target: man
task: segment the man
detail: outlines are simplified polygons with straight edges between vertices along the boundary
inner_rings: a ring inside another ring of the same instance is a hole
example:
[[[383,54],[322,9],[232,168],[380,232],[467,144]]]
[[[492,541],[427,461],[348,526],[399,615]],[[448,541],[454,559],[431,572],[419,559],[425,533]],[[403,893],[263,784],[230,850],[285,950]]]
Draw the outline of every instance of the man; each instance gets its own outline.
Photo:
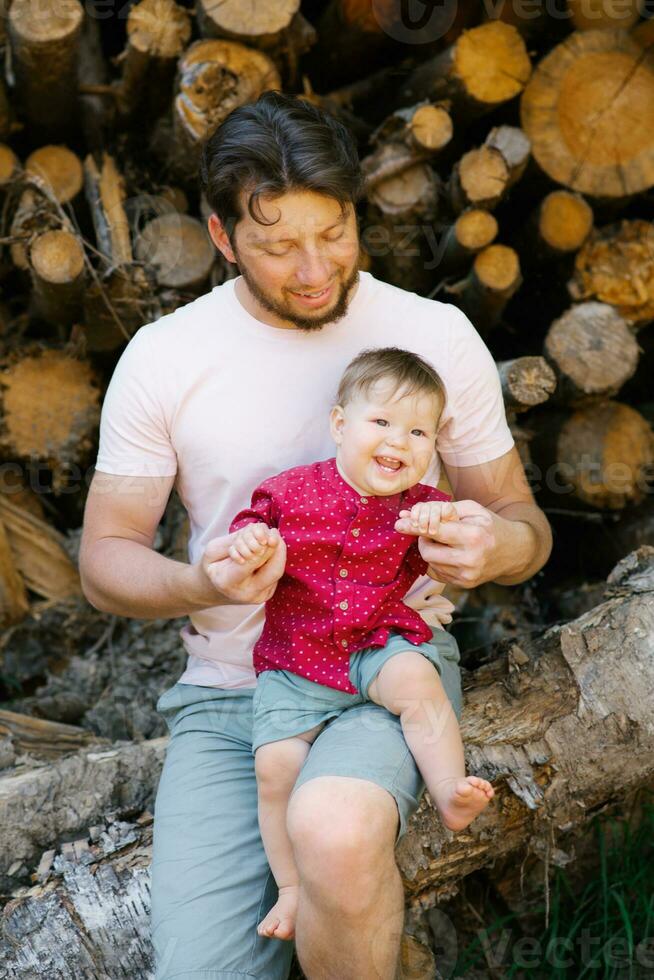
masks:
[[[327,421],[339,376],[352,357],[366,347],[402,346],[431,361],[443,380],[448,394],[428,481],[436,485],[442,460],[462,519],[444,526],[438,541],[419,538],[431,574],[415,584],[407,600],[437,625],[438,588],[430,578],[470,588],[485,581],[518,584],[542,567],[552,546],[548,522],[534,502],[507,426],[497,371],[488,350],[461,311],[378,281],[357,269],[359,246],[355,208],[362,186],[355,146],[341,123],[299,99],[270,91],[229,116],[204,146],[201,175],[204,192],[213,212],[207,225],[213,242],[240,275],[137,332],[119,361],[104,402],[98,460],[87,503],[80,561],[84,592],[94,607],[120,615],[147,618],[191,615],[182,635],[189,657],[183,677],[157,703],[172,732],[156,801],[152,893],[157,980],[233,980],[244,976],[280,980],[288,975],[292,943],[257,936],[256,925],[278,897],[260,841],[251,739],[252,646],[262,630],[264,607],[285,551],[247,578],[228,555],[230,522],[258,483],[281,470],[334,455]],[[334,719],[317,738],[293,790],[287,821],[302,884],[295,942],[302,967],[310,980],[390,980],[394,977],[403,919],[403,890],[393,851],[424,789],[396,718],[375,704],[363,704]],[[151,549],[156,529],[174,485],[190,515],[189,565],[168,559]]]

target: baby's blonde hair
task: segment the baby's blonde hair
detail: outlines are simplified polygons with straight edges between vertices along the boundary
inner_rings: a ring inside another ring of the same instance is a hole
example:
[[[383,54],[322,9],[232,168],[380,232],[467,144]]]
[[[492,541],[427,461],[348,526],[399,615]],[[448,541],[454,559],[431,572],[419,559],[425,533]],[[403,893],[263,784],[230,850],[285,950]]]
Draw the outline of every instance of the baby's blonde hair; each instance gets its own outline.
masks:
[[[359,395],[368,396],[370,389],[380,381],[387,380],[394,382],[393,395],[401,390],[407,395],[420,392],[437,397],[442,413],[446,400],[446,392],[445,387],[437,371],[417,354],[396,347],[368,348],[359,353],[347,366],[340,381],[335,403],[344,408],[347,403]]]

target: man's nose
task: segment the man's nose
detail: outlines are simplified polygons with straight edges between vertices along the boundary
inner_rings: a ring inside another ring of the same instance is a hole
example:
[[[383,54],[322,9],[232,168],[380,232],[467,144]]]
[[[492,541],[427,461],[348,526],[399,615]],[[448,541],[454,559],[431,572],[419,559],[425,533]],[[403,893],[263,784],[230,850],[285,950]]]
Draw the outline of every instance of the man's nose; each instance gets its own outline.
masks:
[[[329,259],[318,252],[314,251],[307,251],[301,253],[296,277],[301,284],[308,288],[318,288],[326,285],[332,279],[331,263]]]

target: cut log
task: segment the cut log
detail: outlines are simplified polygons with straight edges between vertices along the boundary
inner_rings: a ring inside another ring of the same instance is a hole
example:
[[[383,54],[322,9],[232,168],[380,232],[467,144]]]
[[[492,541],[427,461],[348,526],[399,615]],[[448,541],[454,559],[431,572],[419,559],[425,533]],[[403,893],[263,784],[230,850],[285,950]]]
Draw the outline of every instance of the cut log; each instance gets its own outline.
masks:
[[[70,325],[78,314],[82,305],[85,277],[85,259],[83,246],[76,236],[65,230],[47,231],[33,240],[29,253],[31,273],[36,307],[41,316],[50,323],[58,325]]]
[[[156,218],[147,224],[135,242],[136,259],[154,266],[158,286],[198,291],[206,281],[213,265],[215,250],[204,225],[198,219],[174,212]]]
[[[4,526],[0,521],[0,624],[4,628],[23,619],[29,610],[29,602],[24,581],[16,566],[14,555]]]
[[[174,99],[172,141],[166,148],[171,172],[176,172],[181,179],[195,179],[201,144],[235,107],[254,100],[265,90],[281,88],[280,77],[272,60],[264,53],[237,43],[218,39],[197,41],[190,45],[180,59],[178,65],[177,95]]]
[[[25,172],[40,179],[59,204],[63,205],[73,201],[82,190],[84,179],[84,173],[82,164],[78,156],[65,146],[57,145],[45,145],[34,151],[27,157],[24,167]]]
[[[8,14],[8,31],[16,80],[16,89],[22,113],[34,131],[61,139],[63,133],[69,132],[75,119],[74,107],[77,99],[77,73],[78,51],[84,10],[78,0],[13,0]]]
[[[299,10],[301,0],[270,0],[265,4],[253,7],[244,7],[240,0],[197,0],[196,15],[201,35],[206,38],[223,38],[262,50],[273,60],[288,86],[296,87],[299,58],[317,42],[316,31]]]
[[[643,416],[630,406],[609,400],[582,406],[571,414],[548,411],[529,419],[534,433],[531,444],[532,455],[545,477],[543,492],[548,491],[556,498],[556,506],[570,507],[576,501],[596,509],[617,510],[641,501],[650,490],[649,483],[654,475],[654,432]],[[560,502],[565,495],[565,504]]]
[[[654,184],[654,132],[640,123],[654,114],[654,54],[644,48],[626,31],[595,30],[574,33],[541,60],[521,99],[521,124],[532,142],[533,154],[540,167],[557,183],[597,198],[621,198],[644,190]]]
[[[548,400],[556,390],[556,376],[543,357],[523,356],[510,361],[498,362],[497,367],[501,382],[505,407],[514,412],[524,411]]]
[[[10,458],[24,460],[30,464],[46,464],[53,469],[53,490],[60,491],[66,483],[65,469],[84,460],[93,449],[100,413],[100,390],[90,364],[69,356],[63,351],[36,348],[7,355],[0,364],[0,381],[3,425],[0,435],[0,445]]]
[[[541,203],[538,214],[538,225],[539,253],[559,257],[578,251],[589,236],[593,226],[593,212],[590,206],[581,195],[563,190],[550,192]]]
[[[0,143],[0,194],[4,195],[10,184],[18,175],[21,168],[19,159],[14,152],[8,145]]]
[[[594,299],[613,305],[626,320],[637,327],[650,322],[654,317],[654,227],[649,221],[631,220],[594,231],[576,256],[573,281],[568,286],[573,300]]]
[[[595,396],[610,397],[617,394],[623,385],[636,372],[640,349],[631,329],[615,308],[603,303],[587,302],[573,306],[552,324],[545,339],[544,348],[545,355],[556,371],[559,381],[557,400],[573,403]]]
[[[528,164],[531,152],[531,142],[524,132],[518,127],[506,125],[501,125],[491,129],[483,145],[496,149],[502,154],[509,172],[508,186],[510,187],[517,183],[523,175]]]
[[[397,111],[391,116],[371,135],[370,140],[376,146],[375,151],[361,161],[367,193],[381,181],[398,175],[415,164],[428,160],[450,143],[453,131],[451,117],[443,106],[424,104],[420,106]]]
[[[247,10],[236,0],[200,0],[196,13],[200,33],[207,38],[226,38],[256,47],[266,43],[266,39],[276,36],[288,29],[294,16],[298,12],[300,4],[299,0],[273,0],[264,6]]]
[[[108,133],[112,131],[116,118],[116,97],[108,97],[111,90],[109,83],[110,75],[102,44],[102,36],[98,19],[93,16],[87,16],[83,23],[80,43],[78,76],[79,86],[79,104],[81,116],[81,127],[83,135],[83,144],[89,153],[102,153],[106,146]]]
[[[120,173],[113,158],[104,152],[100,168],[90,154],[84,162],[85,193],[91,210],[98,248],[112,265],[129,265],[133,259],[129,227],[123,204],[126,197],[124,179]]]
[[[385,280],[413,292],[428,289],[433,279],[433,263],[430,267],[428,244],[425,235],[436,217],[438,197],[438,179],[433,170],[424,164],[417,164],[397,176],[379,182],[369,194],[368,221],[363,238],[366,251],[373,257],[373,265]]]
[[[10,235],[13,240],[10,246],[11,260],[18,269],[28,272],[30,268],[29,255],[31,244],[34,239],[49,230],[66,230],[73,234],[73,226],[67,216],[57,207],[57,203],[53,201],[47,188],[42,190],[32,181],[30,185],[21,195],[12,219]]]
[[[5,496],[0,496],[0,519],[4,526],[6,535],[13,553],[16,566],[28,588],[44,599],[61,600],[82,595],[79,574],[69,557],[65,547],[65,538],[43,520],[11,502]]]
[[[498,232],[498,224],[496,218],[488,211],[478,208],[472,208],[464,211],[457,219],[455,223],[444,230],[441,240],[441,254],[438,271],[441,276],[448,276],[469,266],[477,254],[493,242]]]
[[[499,21],[491,21],[463,33],[452,47],[417,67],[398,93],[398,105],[405,105],[426,99],[430,101],[452,100],[454,117],[483,114],[514,98],[521,93],[531,74],[531,63],[523,40],[515,27]]]
[[[85,332],[89,350],[113,350],[130,337],[147,318],[144,314],[147,308],[150,285],[144,270],[134,262],[129,222],[125,209],[126,196],[124,180],[111,155],[103,153],[100,168],[90,154],[84,162],[86,196],[91,210],[98,248],[109,270],[108,274],[101,282],[98,277],[85,294],[84,308]]]
[[[654,628],[654,548],[648,547],[628,556],[610,575],[603,601],[576,620],[511,644],[507,652],[469,676],[461,726],[469,769],[495,782],[495,801],[465,831],[455,835],[444,829],[426,794],[396,850],[409,912],[435,905],[464,876],[506,857],[521,860],[528,851],[557,844],[587,825],[590,814],[610,800],[621,797],[654,777],[654,736],[651,730],[654,682],[651,640]],[[115,959],[107,961],[109,945],[119,957],[136,936],[146,936],[149,910],[147,872],[151,857],[151,826],[148,814],[137,825],[112,822],[85,835],[89,824],[103,822],[105,809],[124,809],[124,797],[115,805],[117,763],[105,757],[114,750],[154,788],[161,766],[161,751],[144,741],[127,760],[122,746],[99,752],[84,750],[51,766],[23,775],[19,791],[0,793],[0,799],[16,818],[0,822],[9,833],[24,874],[39,863],[46,883],[18,889],[2,916],[3,963],[9,979],[29,975],[46,980],[38,953],[49,949],[47,978],[55,971],[64,980],[120,974]],[[73,837],[73,844],[39,862],[38,841],[26,840],[20,790],[48,803],[41,805],[35,832],[49,843]],[[145,940],[129,964],[121,965],[123,977],[150,977],[151,953]],[[79,787],[96,779],[100,790],[95,819]],[[82,800],[84,811],[71,820],[71,807],[60,806],[67,797]],[[106,931],[95,928],[101,910],[100,920],[116,922],[108,944]],[[55,816],[67,820],[67,834],[55,826]],[[150,757],[135,763],[134,755],[145,750]],[[132,800],[137,777],[130,782]],[[52,773],[59,774],[53,791]]]
[[[447,288],[479,331],[485,331],[498,323],[507,304],[521,284],[521,276],[519,259],[514,249],[503,245],[493,244],[479,252],[475,259],[469,275],[463,280]]]
[[[63,724],[0,709],[0,737],[11,737],[14,749],[40,759],[51,760],[67,755],[90,745],[107,746],[111,744],[107,739],[103,739],[80,727]]]
[[[103,821],[109,811],[125,814],[137,811],[151,804],[159,780],[167,739],[163,737],[136,743],[121,743],[89,746],[37,768],[26,767],[0,775],[0,888],[4,891],[28,875],[43,850],[63,839],[68,839]],[[10,875],[10,870],[17,862],[20,866]]]
[[[437,151],[446,146],[452,138],[453,132],[452,120],[446,105],[425,102],[418,105],[397,110],[385,119],[381,125],[370,135],[370,142],[378,148],[389,142],[403,143],[410,149],[421,151]]]
[[[509,188],[511,180],[509,168],[501,152],[490,145],[468,151],[454,167],[448,185],[448,192],[453,212],[458,213],[469,207],[481,208],[491,210],[497,206]]]
[[[125,119],[133,119],[138,115],[141,125],[145,119],[149,123],[168,109],[173,93],[173,86],[177,61],[191,38],[191,21],[188,11],[171,0],[142,0],[130,8],[127,23],[127,43],[123,53],[122,74],[117,91],[119,111]]]

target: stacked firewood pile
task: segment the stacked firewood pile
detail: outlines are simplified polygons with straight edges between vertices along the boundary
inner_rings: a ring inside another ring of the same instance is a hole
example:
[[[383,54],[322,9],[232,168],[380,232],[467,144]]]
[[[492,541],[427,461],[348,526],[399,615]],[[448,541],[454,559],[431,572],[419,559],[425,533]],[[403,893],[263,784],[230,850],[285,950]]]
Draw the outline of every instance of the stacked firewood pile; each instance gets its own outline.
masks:
[[[165,744],[155,698],[182,673],[179,622],[144,624],[99,614],[81,596],[76,559],[85,495],[92,472],[102,395],[124,345],[137,329],[235,275],[210,243],[196,172],[202,141],[231,110],[271,88],[292,92],[323,106],[347,124],[358,141],[367,186],[360,206],[361,268],[395,285],[463,308],[484,338],[498,364],[509,419],[536,496],[555,528],[555,551],[545,572],[520,588],[484,587],[458,596],[456,631],[464,655],[467,707],[463,727],[470,764],[498,788],[497,803],[463,835],[445,835],[425,802],[399,852],[410,912],[402,967],[407,978],[435,975],[421,914],[455,892],[459,878],[493,864],[492,880],[510,908],[526,910],[548,866],[595,811],[651,780],[654,601],[654,396],[650,382],[654,365],[654,197],[654,28],[635,1],[574,0],[556,6],[446,2],[412,22],[399,0],[276,0],[250,4],[143,0],[107,15],[106,5],[67,0],[5,0],[0,40],[0,555],[0,874],[0,977],[149,977],[147,873],[151,810]],[[180,504],[172,498],[155,547],[184,561],[186,526]],[[124,938],[109,937],[90,910],[99,906]]]

